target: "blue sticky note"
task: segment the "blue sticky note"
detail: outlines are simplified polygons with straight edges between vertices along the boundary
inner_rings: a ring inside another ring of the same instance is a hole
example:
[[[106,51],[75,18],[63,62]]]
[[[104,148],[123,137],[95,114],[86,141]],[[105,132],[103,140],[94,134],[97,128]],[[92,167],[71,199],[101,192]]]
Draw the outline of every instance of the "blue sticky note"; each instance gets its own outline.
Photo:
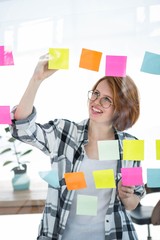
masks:
[[[151,52],[147,52],[146,50],[144,57],[140,71],[141,70],[143,72],[149,73],[152,74],[160,75],[160,54],[156,54]]]
[[[153,188],[160,187],[160,167],[159,169],[157,168],[149,168],[151,169],[147,169],[147,187]]]
[[[40,177],[44,180],[50,185],[55,188],[59,188],[60,187],[58,173],[56,170],[51,170],[49,171],[40,171],[39,173]]]

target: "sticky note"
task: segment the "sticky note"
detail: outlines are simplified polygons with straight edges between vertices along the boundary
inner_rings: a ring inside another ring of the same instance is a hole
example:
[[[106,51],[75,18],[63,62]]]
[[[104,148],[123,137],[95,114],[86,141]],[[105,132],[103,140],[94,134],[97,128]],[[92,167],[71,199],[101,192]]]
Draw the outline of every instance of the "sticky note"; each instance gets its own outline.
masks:
[[[100,160],[118,160],[120,159],[119,148],[118,140],[107,140],[103,141],[99,141],[97,142],[98,146],[99,161]]]
[[[78,215],[95,216],[97,215],[97,204],[98,200],[96,196],[82,195],[78,194],[77,197],[77,205],[76,214]]]
[[[156,159],[159,160],[160,160],[160,140],[156,140]]]
[[[87,187],[84,174],[83,172],[73,172],[71,173],[65,173],[64,176],[66,183],[67,189],[70,190],[75,190],[85,188]]]
[[[143,185],[142,169],[141,167],[133,167],[131,168],[121,168],[122,180],[122,185],[127,186],[134,186]]]
[[[14,65],[13,55],[11,50],[8,48],[4,46],[0,46],[0,66],[3,66]]]
[[[99,170],[93,171],[93,176],[95,184],[95,187],[98,188],[114,188],[116,187],[114,173],[113,169],[108,169],[106,170]]]
[[[150,168],[148,169],[147,170],[147,187],[153,188],[158,187],[160,187],[160,168]]]
[[[10,106],[0,106],[0,124],[11,124],[12,122],[11,123],[10,110]]]
[[[49,51],[49,56],[48,69],[68,69],[69,67],[69,49],[67,48],[50,48]]]
[[[58,171],[56,170],[52,170],[48,171],[40,171],[39,173],[40,177],[44,180],[50,185],[55,188],[59,188],[60,186],[59,182]]]
[[[144,55],[143,61],[142,64],[140,71],[147,73],[153,74],[160,75],[160,54],[158,54],[146,51]]]
[[[132,161],[136,160],[137,161],[144,160],[144,140],[123,140],[123,160],[134,160]]]
[[[94,71],[99,71],[99,68],[102,55],[102,52],[100,52],[93,50],[83,48],[81,53],[79,65],[80,68],[83,68]]]
[[[106,58],[106,62],[105,75],[107,76],[124,77],[126,76],[126,68],[127,60],[127,56],[117,56],[107,55]]]

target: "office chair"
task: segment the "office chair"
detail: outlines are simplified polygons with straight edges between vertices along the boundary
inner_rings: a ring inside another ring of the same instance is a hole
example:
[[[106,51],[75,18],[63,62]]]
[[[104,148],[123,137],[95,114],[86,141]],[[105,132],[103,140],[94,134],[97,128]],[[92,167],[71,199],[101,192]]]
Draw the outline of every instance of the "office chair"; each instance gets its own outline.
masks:
[[[141,201],[136,208],[135,210],[129,211],[130,216],[133,222],[134,223],[140,225],[147,225],[148,231],[148,233],[147,240],[151,240],[152,239],[150,231],[150,224],[152,224],[152,213],[155,206],[145,206],[141,204]],[[145,184],[146,194],[157,193],[155,192],[160,192],[160,188],[151,188],[147,187],[147,184]]]

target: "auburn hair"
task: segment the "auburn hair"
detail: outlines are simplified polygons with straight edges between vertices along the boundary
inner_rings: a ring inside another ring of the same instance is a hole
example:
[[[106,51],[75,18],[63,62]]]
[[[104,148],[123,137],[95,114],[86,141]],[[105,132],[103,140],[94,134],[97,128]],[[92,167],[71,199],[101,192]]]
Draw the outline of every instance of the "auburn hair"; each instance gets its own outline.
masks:
[[[127,75],[124,77],[105,76],[98,80],[94,86],[93,86],[92,90],[95,90],[100,82],[103,81],[107,81],[108,84],[112,91],[113,95],[113,102],[115,110],[114,109],[113,122],[113,127],[119,131],[123,131],[133,126],[137,120],[139,116],[140,112],[140,105],[138,89],[136,85],[132,79]]]

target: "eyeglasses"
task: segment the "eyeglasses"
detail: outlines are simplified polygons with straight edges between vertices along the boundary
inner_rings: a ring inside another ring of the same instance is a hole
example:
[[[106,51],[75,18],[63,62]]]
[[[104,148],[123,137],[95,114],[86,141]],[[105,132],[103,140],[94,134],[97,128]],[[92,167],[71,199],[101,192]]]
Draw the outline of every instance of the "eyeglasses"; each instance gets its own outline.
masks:
[[[110,107],[110,106],[114,104],[112,103],[111,99],[107,96],[100,98],[100,103],[102,107],[106,109]],[[98,90],[92,91],[94,90],[90,90],[89,92],[88,90],[88,99],[92,101],[94,101],[100,97],[100,92]]]

